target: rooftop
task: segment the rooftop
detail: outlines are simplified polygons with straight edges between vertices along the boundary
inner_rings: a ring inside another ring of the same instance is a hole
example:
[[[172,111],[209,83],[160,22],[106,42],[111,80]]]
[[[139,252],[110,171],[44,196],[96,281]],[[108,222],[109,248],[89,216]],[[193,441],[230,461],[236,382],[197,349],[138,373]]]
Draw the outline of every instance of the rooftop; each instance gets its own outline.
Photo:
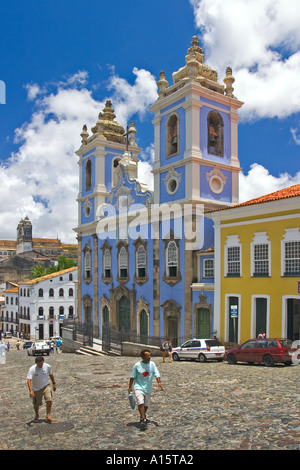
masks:
[[[231,207],[238,207],[250,205],[263,203],[277,200],[300,196],[300,184],[298,184],[293,186],[282,189],[266,195],[261,196],[257,198],[243,202],[233,206]]]
[[[59,276],[63,275],[64,274],[69,273],[78,269],[77,265],[76,267],[74,267],[59,271],[53,273],[27,281],[22,282],[19,284],[26,285],[30,285],[46,280]]]

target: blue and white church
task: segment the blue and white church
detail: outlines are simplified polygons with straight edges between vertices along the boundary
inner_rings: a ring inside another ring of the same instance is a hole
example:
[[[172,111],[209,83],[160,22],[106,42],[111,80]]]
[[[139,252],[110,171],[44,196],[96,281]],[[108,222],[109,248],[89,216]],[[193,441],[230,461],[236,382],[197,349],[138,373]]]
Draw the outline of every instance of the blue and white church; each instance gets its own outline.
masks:
[[[222,85],[218,81],[217,72],[204,63],[204,54],[195,35],[185,58],[185,65],[172,74],[173,84],[169,85],[164,72],[160,72],[158,83],[158,99],[150,108],[153,114],[155,156],[153,166],[154,192],[137,179],[140,149],[137,145],[135,124],[131,122],[127,131],[116,122],[112,104],[108,99],[90,135],[84,125],[81,135],[81,146],[77,152],[79,165],[78,225],[76,229],[79,249],[78,264],[78,305],[79,321],[93,323],[95,335],[100,337],[105,324],[118,331],[130,331],[146,338],[150,336],[172,338],[174,346],[191,337],[218,337],[220,330],[220,314],[214,311],[214,230],[212,220],[205,215],[209,211],[237,204],[239,199],[238,112],[243,103],[234,97],[232,69],[228,67]]]

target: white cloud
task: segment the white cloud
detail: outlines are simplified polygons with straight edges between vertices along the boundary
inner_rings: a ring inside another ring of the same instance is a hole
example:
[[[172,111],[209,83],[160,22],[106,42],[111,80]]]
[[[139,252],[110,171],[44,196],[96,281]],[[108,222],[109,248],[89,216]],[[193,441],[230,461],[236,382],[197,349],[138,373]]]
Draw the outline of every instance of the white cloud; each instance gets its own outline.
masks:
[[[278,117],[283,118],[300,111],[300,93],[299,89],[300,57],[299,47],[300,43],[300,9],[298,0],[290,0],[287,5],[286,0],[189,0],[194,8],[196,24],[202,32],[204,49],[207,64],[217,69],[219,73],[219,81],[223,80],[227,65],[232,66],[236,81],[234,85],[236,97],[245,102],[240,115],[245,119],[258,119],[264,117]]]
[[[27,95],[28,101],[33,101],[38,95],[42,93],[42,91],[39,86],[38,84],[28,84],[23,87],[27,90]]]
[[[296,145],[300,145],[300,129],[296,128],[290,128],[290,131],[292,135],[293,139],[296,144]]]
[[[138,180],[146,184],[147,184],[148,188],[152,191],[154,190],[154,176],[152,172],[152,166],[154,162],[154,144],[149,145],[145,150],[142,150],[139,156],[141,161],[139,162],[138,167]]]
[[[136,76],[135,83],[132,85],[122,78],[115,74],[111,77],[108,89],[114,90],[112,98],[115,112],[121,125],[126,126],[130,118],[134,114],[138,114],[139,118],[143,118],[148,111],[148,106],[154,102],[158,98],[156,81],[154,76],[152,76],[150,72],[143,69],[134,68],[132,73]]]
[[[271,175],[269,171],[261,165],[253,163],[250,170],[245,176],[242,172],[239,179],[239,189],[240,195],[239,202],[247,201],[276,191],[296,184],[300,184],[300,171],[293,176],[287,173],[280,174],[278,177]]]
[[[18,151],[11,155],[0,167],[0,200],[5,202],[0,206],[0,239],[15,239],[17,223],[27,215],[33,223],[33,236],[53,238],[57,236],[64,242],[75,242],[75,233],[72,229],[77,226],[77,202],[79,178],[76,151],[80,146],[80,135],[83,124],[87,125],[89,129],[96,124],[99,112],[104,108],[104,102],[96,101],[89,90],[83,86],[87,80],[87,72],[79,72],[58,83],[53,91],[54,84],[46,84],[42,87],[36,84],[27,85],[28,98],[33,102],[34,110],[30,120],[15,130],[15,143],[19,145]],[[142,116],[148,106],[156,97],[156,83],[150,73],[143,70],[133,69],[136,79],[133,86],[116,76],[111,77],[110,85],[112,103],[115,109],[117,122],[126,123],[134,112]]]

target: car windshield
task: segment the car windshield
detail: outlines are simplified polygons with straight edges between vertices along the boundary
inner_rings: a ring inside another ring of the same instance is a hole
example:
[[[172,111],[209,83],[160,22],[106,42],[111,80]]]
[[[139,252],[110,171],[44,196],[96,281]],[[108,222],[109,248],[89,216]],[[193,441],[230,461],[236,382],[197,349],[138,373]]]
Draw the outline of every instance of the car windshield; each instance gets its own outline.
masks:
[[[215,339],[210,339],[212,340],[206,340],[206,345],[211,346],[209,347],[216,346],[223,346],[223,345],[219,340]]]
[[[292,347],[292,341],[288,339],[280,339],[279,342],[280,343],[282,347]]]

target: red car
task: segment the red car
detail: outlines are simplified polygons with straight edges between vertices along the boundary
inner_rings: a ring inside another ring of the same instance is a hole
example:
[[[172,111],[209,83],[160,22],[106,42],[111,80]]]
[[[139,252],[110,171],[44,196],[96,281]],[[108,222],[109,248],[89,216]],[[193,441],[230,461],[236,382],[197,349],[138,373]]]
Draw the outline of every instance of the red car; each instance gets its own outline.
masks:
[[[294,349],[292,349],[292,341],[288,339],[264,338],[266,339],[255,339],[247,341],[240,346],[232,349],[226,350],[225,357],[229,364],[236,364],[238,361],[250,363],[262,363],[268,367],[272,366],[276,363],[283,363],[289,366],[292,362],[292,356]]]

